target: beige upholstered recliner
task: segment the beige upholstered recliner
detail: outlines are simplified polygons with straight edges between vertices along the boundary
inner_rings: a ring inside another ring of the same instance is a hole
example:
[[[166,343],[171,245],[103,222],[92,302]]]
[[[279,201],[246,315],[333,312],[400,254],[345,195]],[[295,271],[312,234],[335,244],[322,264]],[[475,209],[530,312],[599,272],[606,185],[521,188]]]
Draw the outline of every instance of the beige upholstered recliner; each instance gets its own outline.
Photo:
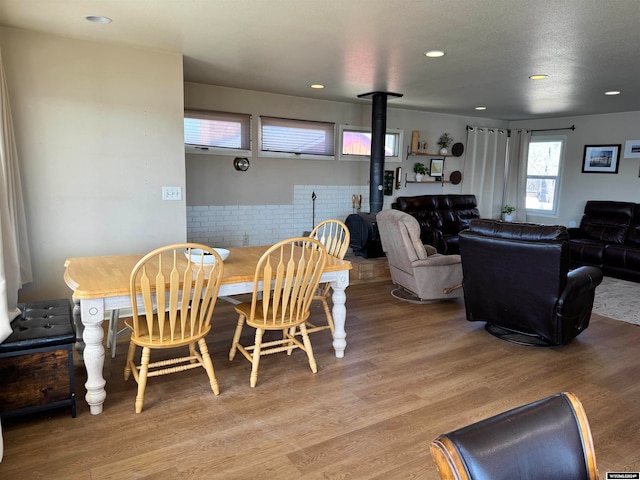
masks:
[[[422,244],[420,237],[420,228],[418,222],[413,216],[398,210],[382,210],[376,217],[383,249],[387,257],[393,283],[398,285],[409,291],[422,300],[438,300],[461,298],[464,293],[460,287],[462,279],[461,255],[444,255],[436,253],[436,249],[431,246]]]

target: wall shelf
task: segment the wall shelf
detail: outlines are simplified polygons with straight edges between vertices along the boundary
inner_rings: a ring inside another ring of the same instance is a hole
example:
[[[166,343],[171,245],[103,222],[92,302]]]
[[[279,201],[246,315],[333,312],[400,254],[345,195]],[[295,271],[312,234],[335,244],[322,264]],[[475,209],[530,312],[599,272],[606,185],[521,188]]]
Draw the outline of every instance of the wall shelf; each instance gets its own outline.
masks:
[[[416,181],[407,180],[406,183],[415,184],[428,184],[432,183],[435,184],[446,183],[450,183],[450,181],[435,180],[421,181],[420,182]]]
[[[433,157],[444,158],[451,157],[454,155],[448,154],[445,155],[432,153],[412,152],[409,152],[408,151],[407,156],[420,156]]]
[[[408,184],[432,184],[436,185],[439,184],[443,187],[445,183],[450,183],[450,181],[448,181],[444,180],[444,176],[440,178],[439,176],[440,180],[435,180],[436,177],[425,177],[428,178],[433,178],[433,180],[424,180],[419,182],[414,180],[408,180],[408,175],[409,174],[405,173],[405,182],[404,188]]]
[[[415,152],[411,152],[410,150],[410,146],[407,146],[407,160],[412,156],[418,156],[433,157],[442,158],[446,159],[448,157],[452,157],[453,155],[452,154],[448,154],[444,155],[437,153]]]

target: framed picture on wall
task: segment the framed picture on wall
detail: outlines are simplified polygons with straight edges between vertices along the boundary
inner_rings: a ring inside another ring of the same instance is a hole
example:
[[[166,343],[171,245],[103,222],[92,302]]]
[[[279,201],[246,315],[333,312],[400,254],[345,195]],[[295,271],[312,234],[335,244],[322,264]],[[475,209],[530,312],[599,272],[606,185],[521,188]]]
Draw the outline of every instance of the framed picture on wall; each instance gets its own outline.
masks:
[[[401,188],[401,187],[402,167],[397,167],[395,170],[395,189],[397,190]]]
[[[429,175],[432,177],[441,177],[443,174],[444,159],[431,159],[430,166],[430,170]]]
[[[617,174],[618,172],[621,144],[615,144],[611,145],[585,145],[582,172],[585,173],[612,173]]]
[[[640,140],[627,140],[625,144],[624,158],[640,158]]]

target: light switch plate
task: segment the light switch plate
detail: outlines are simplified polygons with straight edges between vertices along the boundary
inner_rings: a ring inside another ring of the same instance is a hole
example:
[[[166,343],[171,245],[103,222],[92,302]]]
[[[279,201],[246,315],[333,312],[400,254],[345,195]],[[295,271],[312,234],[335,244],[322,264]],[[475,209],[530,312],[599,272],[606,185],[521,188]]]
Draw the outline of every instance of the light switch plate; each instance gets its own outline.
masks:
[[[162,186],[162,199],[166,201],[178,201],[182,200],[182,191],[180,186]]]

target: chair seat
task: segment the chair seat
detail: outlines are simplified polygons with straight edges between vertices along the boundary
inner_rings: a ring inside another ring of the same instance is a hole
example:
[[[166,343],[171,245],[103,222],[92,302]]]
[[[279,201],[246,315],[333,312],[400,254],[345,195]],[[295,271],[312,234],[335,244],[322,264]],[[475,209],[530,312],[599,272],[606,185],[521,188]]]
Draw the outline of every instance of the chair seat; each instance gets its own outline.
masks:
[[[237,314],[246,316],[246,324],[254,328],[259,328],[265,330],[281,330],[290,328],[298,325],[304,322],[309,317],[310,313],[309,311],[305,312],[303,316],[298,320],[292,322],[288,322],[273,324],[272,325],[263,323],[261,319],[263,318],[263,309],[261,304],[256,305],[256,310],[255,319],[252,319],[251,315],[251,303],[247,302],[243,302],[234,307]],[[273,318],[273,310],[270,305],[267,314],[269,318]]]
[[[190,344],[207,335],[210,330],[210,325],[199,334],[192,336],[189,334],[183,339],[181,327],[179,321],[174,331],[174,339],[167,339],[168,332],[171,332],[169,319],[165,319],[164,326],[165,338],[161,338],[159,332],[155,331],[153,335],[149,335],[148,326],[144,321],[141,321],[136,336],[132,336],[131,341],[137,345],[144,347],[146,346],[154,348],[173,348],[178,346]],[[131,318],[124,321],[126,327],[133,331],[133,323]]]

